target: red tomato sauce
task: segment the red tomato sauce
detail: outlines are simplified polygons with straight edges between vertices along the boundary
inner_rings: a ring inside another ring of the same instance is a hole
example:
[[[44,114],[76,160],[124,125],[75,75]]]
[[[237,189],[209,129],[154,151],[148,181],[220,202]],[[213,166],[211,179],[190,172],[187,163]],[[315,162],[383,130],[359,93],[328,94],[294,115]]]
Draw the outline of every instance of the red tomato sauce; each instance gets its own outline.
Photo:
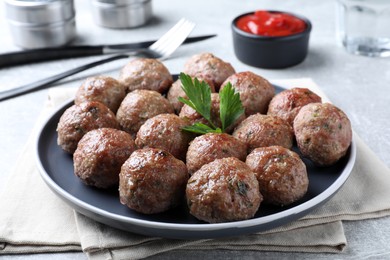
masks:
[[[306,29],[306,23],[302,20],[294,16],[284,13],[276,13],[259,10],[254,13],[241,17],[236,23],[237,27],[242,30],[249,33],[257,35],[266,36],[286,36],[302,32]]]

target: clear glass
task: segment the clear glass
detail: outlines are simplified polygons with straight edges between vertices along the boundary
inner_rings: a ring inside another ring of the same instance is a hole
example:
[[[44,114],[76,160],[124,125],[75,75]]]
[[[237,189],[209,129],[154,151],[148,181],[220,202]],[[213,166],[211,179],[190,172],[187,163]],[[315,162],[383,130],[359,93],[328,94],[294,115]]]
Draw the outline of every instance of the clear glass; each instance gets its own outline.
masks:
[[[390,0],[337,0],[337,33],[338,39],[346,49],[350,53],[374,57],[390,57]]]

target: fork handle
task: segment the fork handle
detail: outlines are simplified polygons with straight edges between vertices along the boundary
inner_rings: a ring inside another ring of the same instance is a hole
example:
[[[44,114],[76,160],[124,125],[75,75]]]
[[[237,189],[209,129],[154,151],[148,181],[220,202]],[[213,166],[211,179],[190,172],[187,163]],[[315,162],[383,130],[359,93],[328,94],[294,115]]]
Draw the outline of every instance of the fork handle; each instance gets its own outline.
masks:
[[[72,75],[76,74],[80,72],[97,66],[103,64],[116,60],[121,59],[127,58],[130,56],[127,54],[119,54],[111,57],[87,64],[61,73],[38,81],[22,86],[14,88],[4,91],[0,92],[0,101],[6,100],[10,98],[18,96],[49,87],[53,83]]]

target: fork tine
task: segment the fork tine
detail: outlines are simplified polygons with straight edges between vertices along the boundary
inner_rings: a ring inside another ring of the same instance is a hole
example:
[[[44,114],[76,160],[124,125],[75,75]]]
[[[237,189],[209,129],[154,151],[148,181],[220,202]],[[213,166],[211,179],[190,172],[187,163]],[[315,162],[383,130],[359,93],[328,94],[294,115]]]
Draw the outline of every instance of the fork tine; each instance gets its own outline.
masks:
[[[180,30],[172,40],[170,43],[165,45],[161,52],[163,55],[162,59],[164,59],[172,54],[183,42],[188,36],[191,32],[195,26],[195,24],[188,22],[188,24]]]
[[[187,26],[188,23],[189,22],[183,19],[183,20],[180,21],[180,25],[179,22],[173,29],[175,30],[170,31],[170,32],[167,38],[165,34],[163,37],[165,38],[160,41],[159,39],[154,46],[150,46],[155,50],[160,50],[164,48],[164,46],[169,45],[186,26]]]
[[[171,38],[182,25],[186,20],[185,18],[182,18],[170,29],[156,41],[156,42],[149,46],[149,48],[153,49],[158,47],[158,46]]]
[[[184,41],[192,31],[194,29],[195,25],[194,23],[189,22],[188,26],[187,26],[185,31],[183,28],[183,30],[180,37],[176,37],[174,42],[173,42],[168,46],[167,47],[165,51],[165,55],[171,55]]]
[[[191,32],[195,26],[195,24],[183,18],[173,27],[157,41],[148,48],[162,55],[161,59],[165,58],[172,54],[182,43],[188,36]]]
[[[170,39],[161,43],[155,50],[166,54],[167,52],[171,52],[172,49],[176,49],[184,40],[190,33],[194,27],[194,24],[188,21],[185,21],[182,25],[176,32],[174,36],[170,37]]]

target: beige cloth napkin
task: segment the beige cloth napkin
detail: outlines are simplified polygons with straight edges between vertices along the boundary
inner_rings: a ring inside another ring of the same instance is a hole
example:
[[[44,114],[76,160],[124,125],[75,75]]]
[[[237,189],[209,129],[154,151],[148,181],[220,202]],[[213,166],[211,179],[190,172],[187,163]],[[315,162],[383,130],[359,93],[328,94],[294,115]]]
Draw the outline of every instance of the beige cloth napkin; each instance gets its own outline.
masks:
[[[357,148],[357,160],[349,179],[336,195],[324,205],[303,218],[281,227],[266,232],[224,239],[194,240],[175,240],[149,237],[118,230],[92,220],[74,211],[52,193],[42,180],[35,165],[34,155],[36,129],[27,144],[19,159],[19,163],[11,176],[5,189],[0,196],[0,254],[51,252],[58,252],[82,250],[92,259],[137,259],[176,249],[214,249],[259,250],[314,252],[341,252],[347,244],[341,220],[355,220],[373,218],[390,215],[390,171],[373,153],[355,133],[355,140]],[[56,107],[69,97],[73,97],[75,89],[56,88],[50,90],[50,99],[37,125]],[[273,81],[278,85],[288,87],[308,87],[317,93],[321,94],[320,89],[309,79]]]

